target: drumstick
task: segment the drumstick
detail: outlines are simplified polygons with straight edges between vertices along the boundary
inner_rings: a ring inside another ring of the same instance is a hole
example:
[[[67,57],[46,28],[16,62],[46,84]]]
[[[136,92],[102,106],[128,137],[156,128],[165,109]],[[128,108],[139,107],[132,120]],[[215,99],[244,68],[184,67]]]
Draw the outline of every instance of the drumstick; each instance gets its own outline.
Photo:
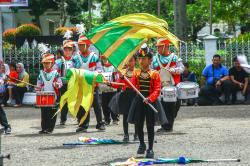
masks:
[[[34,87],[38,87],[37,86],[24,81],[11,77],[7,75],[8,78],[13,79],[19,82],[21,82]]]

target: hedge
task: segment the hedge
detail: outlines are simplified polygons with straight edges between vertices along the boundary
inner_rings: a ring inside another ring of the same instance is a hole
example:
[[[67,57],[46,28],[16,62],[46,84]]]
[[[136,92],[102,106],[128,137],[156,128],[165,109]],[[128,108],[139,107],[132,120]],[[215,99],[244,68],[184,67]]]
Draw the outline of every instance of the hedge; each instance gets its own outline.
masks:
[[[24,24],[20,26],[16,29],[16,36],[37,36],[41,35],[41,31],[39,27],[33,24]]]

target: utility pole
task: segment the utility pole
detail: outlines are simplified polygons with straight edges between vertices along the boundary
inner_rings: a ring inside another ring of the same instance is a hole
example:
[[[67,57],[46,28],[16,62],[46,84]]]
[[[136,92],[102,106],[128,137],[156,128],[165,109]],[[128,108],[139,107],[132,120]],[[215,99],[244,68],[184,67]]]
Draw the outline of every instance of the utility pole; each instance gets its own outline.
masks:
[[[210,26],[209,24],[210,28],[210,35],[212,35],[212,16],[213,12],[212,11],[213,7],[212,0],[210,0],[210,15],[209,22]]]
[[[160,8],[161,8],[160,4],[160,0],[157,0],[157,15],[160,16]]]
[[[92,22],[92,9],[91,11],[92,7],[92,0],[88,0],[88,8],[89,14],[88,15],[89,25],[88,29],[89,28],[88,30],[90,31]]]

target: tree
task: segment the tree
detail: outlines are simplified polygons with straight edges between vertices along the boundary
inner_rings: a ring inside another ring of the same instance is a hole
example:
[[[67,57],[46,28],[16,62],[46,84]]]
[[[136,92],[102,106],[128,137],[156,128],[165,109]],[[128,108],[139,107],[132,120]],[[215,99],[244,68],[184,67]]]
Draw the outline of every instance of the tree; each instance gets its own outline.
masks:
[[[190,4],[187,5],[187,11],[188,27],[188,33],[190,37],[189,39],[194,40],[197,38],[197,33],[208,23],[209,19],[209,1],[207,0],[199,0],[194,3]]]
[[[54,2],[49,0],[30,0],[29,3],[29,8],[32,10],[28,13],[30,13],[30,15],[34,16],[34,19],[32,20],[36,25],[40,27],[40,16],[45,13],[46,10],[51,8],[55,8],[56,6]]]
[[[69,18],[71,23],[75,24],[81,22],[81,16],[82,12],[84,12],[88,11],[88,0],[52,0],[55,2],[59,12],[60,12],[60,26],[65,26],[67,19]]]
[[[175,23],[174,24],[175,34],[182,40],[186,40],[187,38],[187,30],[188,26],[187,21],[186,2],[185,0],[173,0],[174,8],[174,19]]]
[[[173,6],[171,1],[155,0],[149,0],[145,1],[141,0],[125,0],[127,1],[121,0],[98,0],[100,1],[97,1],[102,3],[102,12],[101,10],[102,16],[102,21],[105,22],[113,18],[115,18],[124,15],[134,13],[144,12],[155,15],[158,15],[158,5],[165,10],[161,10],[160,13],[159,17],[165,19],[168,23],[170,27],[170,29],[174,29],[172,28],[173,22]],[[160,3],[160,4],[157,3],[161,2]],[[110,13],[110,14],[107,13],[111,12]]]

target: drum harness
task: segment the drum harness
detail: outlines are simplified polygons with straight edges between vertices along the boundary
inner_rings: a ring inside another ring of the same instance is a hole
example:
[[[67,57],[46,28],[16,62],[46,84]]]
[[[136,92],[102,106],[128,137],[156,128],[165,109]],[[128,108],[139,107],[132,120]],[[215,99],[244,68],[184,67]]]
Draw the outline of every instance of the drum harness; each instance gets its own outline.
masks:
[[[161,79],[162,77],[166,79],[168,77],[170,78],[170,82],[173,86],[175,84],[171,74],[168,70],[172,61],[172,60],[174,56],[174,54],[172,53],[168,56],[170,56],[168,64],[167,63],[166,67],[163,66],[160,60],[159,55],[159,54],[156,55],[157,61],[161,69],[160,68],[160,73]],[[163,80],[162,82],[164,87],[165,85],[166,87],[167,81],[167,80]]]
[[[55,76],[55,71],[51,71],[53,72],[53,75],[51,79],[49,81],[45,75],[45,74],[42,70],[40,71],[42,79],[44,83],[43,91],[54,91],[53,83]]]
[[[77,54],[77,58],[79,59],[81,66],[80,68],[84,69],[88,69],[89,68],[89,64],[91,60],[95,53],[93,52],[92,51],[89,55],[89,57],[86,63],[84,63],[82,59],[80,54]]]

